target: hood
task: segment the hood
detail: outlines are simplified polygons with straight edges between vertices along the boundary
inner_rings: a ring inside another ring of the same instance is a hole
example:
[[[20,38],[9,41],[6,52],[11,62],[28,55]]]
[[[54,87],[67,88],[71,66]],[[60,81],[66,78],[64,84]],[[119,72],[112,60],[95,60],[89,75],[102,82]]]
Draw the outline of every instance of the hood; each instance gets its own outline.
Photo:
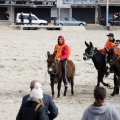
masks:
[[[59,42],[57,43],[61,46],[66,43],[65,42],[64,36],[60,35],[58,38],[58,39],[61,38],[62,38],[62,44],[59,44]]]
[[[109,103],[103,103],[102,106],[98,107],[94,107],[93,105],[89,106],[88,110],[94,114],[101,114],[105,112],[109,107]]]

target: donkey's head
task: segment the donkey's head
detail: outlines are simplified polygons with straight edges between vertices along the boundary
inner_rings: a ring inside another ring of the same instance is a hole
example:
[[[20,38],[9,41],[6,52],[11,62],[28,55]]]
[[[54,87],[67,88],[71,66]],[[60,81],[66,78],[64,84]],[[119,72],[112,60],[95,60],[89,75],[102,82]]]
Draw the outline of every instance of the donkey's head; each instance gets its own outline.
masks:
[[[98,50],[96,49],[98,48],[93,47],[93,45],[91,41],[89,45],[85,40],[85,45],[88,47],[85,49],[85,53],[83,54],[83,58],[84,60],[88,60],[93,57],[94,53],[95,55]]]
[[[56,56],[56,52],[55,52],[52,54],[50,54],[49,50],[47,53],[47,63],[48,73],[51,74],[56,74],[58,70],[57,63],[57,61],[55,57]]]

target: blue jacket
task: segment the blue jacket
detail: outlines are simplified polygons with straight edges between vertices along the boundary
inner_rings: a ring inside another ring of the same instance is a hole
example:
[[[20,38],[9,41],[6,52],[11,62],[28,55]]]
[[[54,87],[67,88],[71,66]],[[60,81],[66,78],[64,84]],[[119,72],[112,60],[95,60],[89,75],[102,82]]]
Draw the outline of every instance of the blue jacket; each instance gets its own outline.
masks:
[[[50,96],[46,94],[43,94],[43,100],[45,108],[45,113],[47,117],[46,120],[51,120],[55,119],[58,115],[58,109],[54,102]],[[28,99],[30,95],[28,93],[27,95],[23,97],[22,104],[28,101]]]

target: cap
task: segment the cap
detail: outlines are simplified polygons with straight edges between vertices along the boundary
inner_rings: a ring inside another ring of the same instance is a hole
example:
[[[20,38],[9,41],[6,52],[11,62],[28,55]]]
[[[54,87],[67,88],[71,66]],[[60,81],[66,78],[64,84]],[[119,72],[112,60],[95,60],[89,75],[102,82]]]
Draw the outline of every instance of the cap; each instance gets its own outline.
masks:
[[[112,33],[110,33],[106,36],[110,37],[114,37],[114,34]]]

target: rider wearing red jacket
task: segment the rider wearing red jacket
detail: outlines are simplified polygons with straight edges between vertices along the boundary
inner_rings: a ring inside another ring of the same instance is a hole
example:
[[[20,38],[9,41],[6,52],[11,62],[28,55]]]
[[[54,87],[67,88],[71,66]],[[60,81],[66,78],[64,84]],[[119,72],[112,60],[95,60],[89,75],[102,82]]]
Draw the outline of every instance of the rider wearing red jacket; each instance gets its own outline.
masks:
[[[68,83],[66,73],[66,68],[67,60],[70,55],[71,52],[69,47],[67,47],[69,46],[65,44],[65,40],[63,36],[61,34],[58,38],[58,43],[59,44],[55,45],[54,52],[58,52],[56,54],[56,58],[59,62],[60,60],[62,64],[62,74],[63,80],[65,87],[68,87]]]

